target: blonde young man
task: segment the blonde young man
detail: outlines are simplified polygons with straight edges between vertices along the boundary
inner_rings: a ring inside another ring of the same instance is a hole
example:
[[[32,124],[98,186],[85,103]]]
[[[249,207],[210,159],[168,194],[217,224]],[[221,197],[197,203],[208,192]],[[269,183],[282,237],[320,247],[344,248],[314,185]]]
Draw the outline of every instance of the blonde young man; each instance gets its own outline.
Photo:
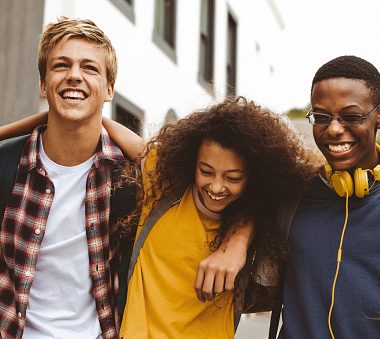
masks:
[[[109,223],[111,184],[112,172],[116,164],[123,166],[127,163],[120,150],[112,144],[102,125],[102,105],[113,98],[117,67],[115,51],[106,35],[91,20],[76,20],[61,18],[57,23],[47,25],[41,37],[39,48],[40,91],[42,96],[48,100],[48,124],[35,129],[28,140],[20,159],[18,173],[11,197],[5,210],[0,236],[1,247],[0,268],[1,293],[0,300],[0,333],[2,338],[118,338],[119,318],[117,310],[118,268],[117,242],[110,240],[111,227]]]

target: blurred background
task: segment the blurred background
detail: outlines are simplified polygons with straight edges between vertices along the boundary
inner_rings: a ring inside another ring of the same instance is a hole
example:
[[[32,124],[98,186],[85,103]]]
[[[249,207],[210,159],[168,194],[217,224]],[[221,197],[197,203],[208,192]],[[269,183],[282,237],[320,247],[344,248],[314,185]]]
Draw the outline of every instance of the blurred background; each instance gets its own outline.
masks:
[[[310,138],[310,128],[303,117],[308,108],[309,102],[310,83],[315,72],[322,64],[339,55],[352,54],[363,57],[380,68],[380,56],[378,44],[380,33],[378,18],[380,14],[380,1],[370,0],[309,0],[85,0],[0,0],[0,100],[1,106],[0,125],[48,108],[39,95],[37,64],[37,43],[42,27],[62,15],[71,17],[90,18],[109,36],[117,51],[119,62],[119,71],[113,103],[104,105],[104,114],[130,127],[145,138],[149,138],[163,123],[175,121],[197,109],[221,100],[228,94],[243,95],[281,114],[288,114],[306,137]]]
[[[311,129],[304,116],[309,108],[310,83],[316,70],[325,62],[340,55],[352,54],[365,58],[379,68],[380,64],[379,42],[380,32],[379,18],[380,12],[380,1],[372,0],[280,0],[43,0],[0,0],[0,124],[8,123],[28,115],[47,109],[47,103],[39,96],[39,81],[37,67],[37,43],[43,26],[61,16],[90,18],[107,34],[117,51],[119,66],[115,96],[112,102],[104,105],[103,114],[122,123],[147,139],[165,123],[174,122],[193,111],[221,100],[227,95],[242,95],[287,116],[305,137],[305,141],[312,146]],[[240,339],[249,338],[261,339],[267,336],[269,314],[260,314],[243,318],[236,337]]]

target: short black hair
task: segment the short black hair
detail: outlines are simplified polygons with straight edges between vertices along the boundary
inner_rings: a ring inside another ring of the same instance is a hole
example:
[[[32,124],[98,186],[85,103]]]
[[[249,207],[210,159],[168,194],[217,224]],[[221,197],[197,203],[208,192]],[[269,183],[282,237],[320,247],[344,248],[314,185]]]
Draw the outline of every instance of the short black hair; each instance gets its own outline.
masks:
[[[367,61],[359,57],[353,56],[340,56],[327,62],[318,69],[313,79],[312,83],[311,92],[313,89],[315,84],[323,80],[341,77],[351,79],[363,80],[366,86],[369,90],[371,94],[374,105],[380,104],[380,73],[374,65]]]

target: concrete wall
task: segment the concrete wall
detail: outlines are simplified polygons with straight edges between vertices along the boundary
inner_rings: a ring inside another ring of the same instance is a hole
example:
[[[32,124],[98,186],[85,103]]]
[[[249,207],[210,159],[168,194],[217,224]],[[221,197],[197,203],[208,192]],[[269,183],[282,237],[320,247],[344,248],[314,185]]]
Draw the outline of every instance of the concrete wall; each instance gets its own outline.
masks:
[[[39,79],[37,69],[37,45],[43,21],[43,16],[44,0],[0,0],[0,113],[0,124],[11,122],[20,118],[37,112],[39,108]]]

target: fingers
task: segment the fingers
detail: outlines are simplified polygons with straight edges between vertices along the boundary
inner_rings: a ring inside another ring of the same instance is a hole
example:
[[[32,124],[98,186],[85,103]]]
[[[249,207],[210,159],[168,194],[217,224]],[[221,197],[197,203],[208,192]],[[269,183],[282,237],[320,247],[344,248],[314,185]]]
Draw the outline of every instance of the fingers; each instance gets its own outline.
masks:
[[[214,292],[214,287],[215,273],[215,269],[211,268],[208,271],[207,269],[205,276],[202,289],[203,294],[205,299],[209,301],[213,300],[215,295]]]
[[[205,298],[202,291],[205,272],[201,264],[203,263],[200,263],[196,274],[196,278],[194,284],[195,291],[198,299],[199,300],[204,303],[206,299]]]
[[[199,264],[194,285],[195,291],[198,299],[203,302],[210,301],[214,299],[216,295],[221,294],[227,291],[233,291],[235,279],[239,270],[217,266],[210,264],[206,259]]]
[[[219,270],[216,275],[215,277],[214,288],[214,292],[216,295],[219,294],[223,293],[225,290],[225,273],[223,270]]]
[[[225,278],[225,286],[224,284],[225,291],[233,291],[234,289],[234,285],[236,277],[239,271],[235,270],[230,270],[226,273]]]

